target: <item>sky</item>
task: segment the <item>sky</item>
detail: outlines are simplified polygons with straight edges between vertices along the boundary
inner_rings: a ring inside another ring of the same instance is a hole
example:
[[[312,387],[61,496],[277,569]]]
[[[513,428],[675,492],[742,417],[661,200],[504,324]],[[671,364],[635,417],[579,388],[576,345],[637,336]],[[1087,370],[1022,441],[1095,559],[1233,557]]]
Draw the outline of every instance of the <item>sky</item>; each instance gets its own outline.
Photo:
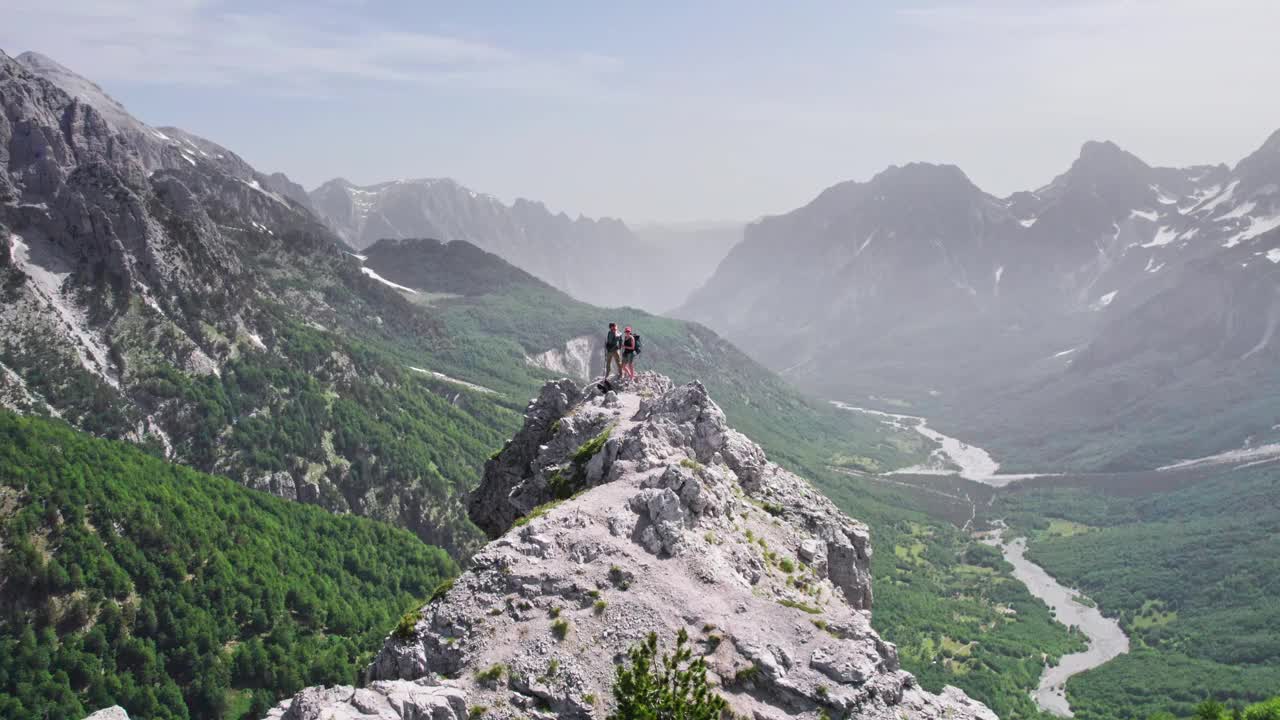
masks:
[[[837,181],[867,179],[890,164],[923,161],[958,164],[981,188],[998,195],[1039,187],[1067,168],[1086,139],[1110,139],[1154,165],[1236,162],[1280,126],[1280,0],[1004,0],[946,1],[796,0],[437,2],[430,0],[49,0],[4,4],[0,48],[10,55],[35,49],[93,80],[149,125],[176,125],[230,148],[263,172],[283,171],[309,189],[336,176],[361,184],[411,177],[448,177],[508,201],[525,196],[574,215],[615,216],[632,222],[749,219],[794,209]]]

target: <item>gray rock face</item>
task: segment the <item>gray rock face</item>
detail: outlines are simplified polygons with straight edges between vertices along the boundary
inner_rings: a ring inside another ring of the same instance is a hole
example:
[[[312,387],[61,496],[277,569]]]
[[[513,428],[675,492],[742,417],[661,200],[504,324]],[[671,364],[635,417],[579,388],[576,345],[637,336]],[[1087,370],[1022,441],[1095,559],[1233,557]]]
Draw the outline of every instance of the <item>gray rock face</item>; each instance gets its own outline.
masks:
[[[468,716],[465,693],[458,688],[427,682],[393,681],[372,682],[368,688],[357,689],[347,686],[305,689],[270,712],[266,718],[272,720],[465,720]]]
[[[803,480],[768,461],[758,447],[726,426],[724,416],[699,383],[675,387],[666,379],[648,372],[611,394],[563,380],[547,384],[530,405],[525,426],[487,469],[469,507],[472,519],[498,538],[472,558],[471,566],[441,598],[423,608],[411,634],[389,638],[368,671],[369,679],[444,683],[465,693],[468,707],[485,706],[487,718],[525,718],[533,708],[564,718],[604,717],[610,710],[615,661],[652,630],[668,647],[679,630],[686,630],[712,670],[709,676],[738,716],[819,718],[825,714],[889,720],[941,718],[995,720],[990,711],[957,692],[936,696],[921,690],[899,664],[895,648],[879,638],[870,625],[870,549],[866,527],[844,515]],[[560,501],[544,482],[607,453],[617,453],[598,467],[599,480],[571,487],[572,496]],[[582,444],[611,427],[609,440],[586,447]],[[727,448],[741,473],[728,463]]]
[[[482,485],[468,498],[468,506],[473,522],[493,538],[499,536],[519,517],[551,498],[546,472],[540,474],[532,469],[546,449],[546,444],[559,434],[561,446],[567,441],[559,430],[568,430],[570,435],[585,438],[587,432],[599,432],[602,427],[589,427],[570,419],[567,426],[560,422],[581,397],[582,392],[572,380],[563,380],[545,385],[537,398],[532,399],[525,413],[525,421],[521,430],[508,442],[497,456],[486,463]]]

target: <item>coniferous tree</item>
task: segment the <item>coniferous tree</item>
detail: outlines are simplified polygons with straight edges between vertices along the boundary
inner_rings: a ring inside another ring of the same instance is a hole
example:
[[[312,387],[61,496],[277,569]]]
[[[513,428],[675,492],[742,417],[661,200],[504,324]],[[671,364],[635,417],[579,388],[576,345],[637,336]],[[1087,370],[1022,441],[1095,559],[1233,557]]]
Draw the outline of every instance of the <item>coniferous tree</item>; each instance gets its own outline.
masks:
[[[692,651],[688,646],[688,633],[682,628],[677,637],[674,652],[658,658],[658,642],[656,633],[650,633],[647,639],[629,650],[629,666],[618,666],[616,673],[614,691],[617,708],[608,720],[717,720],[727,709],[727,702],[710,688],[706,678],[707,666],[702,657],[691,661]]]

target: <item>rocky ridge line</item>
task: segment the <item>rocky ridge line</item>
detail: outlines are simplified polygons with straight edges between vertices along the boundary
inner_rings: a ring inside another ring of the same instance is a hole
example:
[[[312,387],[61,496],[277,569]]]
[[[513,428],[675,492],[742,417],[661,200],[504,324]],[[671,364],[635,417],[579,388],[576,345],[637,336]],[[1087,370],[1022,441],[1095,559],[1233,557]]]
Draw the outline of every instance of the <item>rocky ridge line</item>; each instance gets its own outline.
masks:
[[[900,668],[895,648],[871,628],[870,544],[867,527],[843,514],[802,479],[768,461],[759,447],[731,428],[699,382],[676,387],[665,377],[648,373],[612,392],[563,380],[548,383],[527,408],[524,428],[486,465],[484,479],[468,504],[472,519],[495,539],[472,559],[469,569],[391,635],[368,671],[369,688],[308,688],[271,711],[272,720],[318,720],[322,718],[464,718],[479,711],[487,718],[603,718],[612,708],[614,664],[652,630],[667,647],[680,629],[687,630],[711,669],[711,678],[737,715],[756,718],[829,717],[995,720],[994,714],[953,687],[932,695]]]

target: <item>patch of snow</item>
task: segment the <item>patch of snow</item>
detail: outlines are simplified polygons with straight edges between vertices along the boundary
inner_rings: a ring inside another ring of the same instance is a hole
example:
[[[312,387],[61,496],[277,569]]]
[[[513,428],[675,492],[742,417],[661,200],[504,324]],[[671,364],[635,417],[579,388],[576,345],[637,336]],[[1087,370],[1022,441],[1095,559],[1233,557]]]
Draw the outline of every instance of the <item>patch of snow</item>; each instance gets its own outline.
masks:
[[[388,286],[398,290],[412,294],[417,294],[416,290],[390,281],[384,278],[370,268],[366,267],[361,267],[362,273]]]
[[[1155,273],[1162,269],[1166,264],[1164,262],[1156,263],[1154,257],[1149,257],[1146,266],[1144,267],[1144,271],[1150,273]]]
[[[1244,217],[1256,207],[1256,203],[1252,201],[1247,201],[1237,206],[1228,212],[1215,218],[1214,221],[1219,221],[1237,218]]]
[[[1221,184],[1217,184],[1197,190],[1193,194],[1188,197],[1190,204],[1184,207],[1177,207],[1178,211],[1183,214],[1187,214],[1206,199],[1215,196],[1221,189]]]
[[[1004,266],[998,266],[995,272],[995,282],[998,287],[1001,280],[1004,270]]]
[[[1260,218],[1251,218],[1250,224],[1249,228],[1233,236],[1223,243],[1223,247],[1229,248],[1234,247],[1242,242],[1252,239],[1280,227],[1280,214],[1275,216]]]
[[[442,373],[413,366],[408,366],[410,370],[435,377],[437,379],[465,387],[486,394],[496,394],[495,391],[486,387],[455,378]]]
[[[1099,311],[1109,306],[1114,300],[1118,293],[1118,291],[1112,291],[1101,296],[1090,308],[1096,311]]]
[[[1160,471],[1176,470],[1190,467],[1220,465],[1262,461],[1280,457],[1280,443],[1275,443],[1237,449],[1199,458],[1185,460],[1157,468]]]
[[[1052,357],[1057,358],[1064,357],[1071,354],[1077,352],[1080,348],[1071,348],[1057,353]]]
[[[1190,210],[1197,214],[1209,212],[1231,199],[1239,181],[1235,180],[1230,183],[1222,192],[1208,200],[1202,201],[1201,205],[1195,206]]]
[[[181,156],[189,163],[193,166],[196,166],[197,164],[196,160],[185,152],[181,152]]]
[[[367,261],[367,256],[358,254],[357,253],[347,252],[346,254],[350,255],[350,256],[354,257],[360,261],[363,262]]]
[[[1149,211],[1137,210],[1136,209],[1131,212],[1130,217],[1140,218],[1154,223],[1158,218],[1158,213],[1153,210]]]
[[[855,256],[860,255],[863,250],[868,247],[871,242],[876,235],[876,231],[872,231],[860,245],[856,251]]]
[[[170,139],[168,136],[158,130],[154,129],[150,129],[151,134],[161,140],[165,141],[169,141]]]
[[[1139,246],[1145,248],[1159,247],[1169,244],[1177,238],[1178,234],[1176,230],[1168,226],[1160,226],[1152,240]]]
[[[1177,239],[1185,241],[1193,238],[1198,234],[1199,228],[1192,228],[1186,231],[1179,235]]]
[[[1149,185],[1150,189],[1157,193],[1157,199],[1161,204],[1172,205],[1177,203],[1177,198],[1169,195],[1161,188],[1155,185]]]
[[[1028,228],[1032,227],[1038,221],[1038,217],[1031,217],[1031,218],[1019,220],[1019,222],[1023,227]]]
[[[1266,254],[1266,258],[1270,261],[1275,264],[1280,264],[1280,248],[1273,248],[1268,250]]]

